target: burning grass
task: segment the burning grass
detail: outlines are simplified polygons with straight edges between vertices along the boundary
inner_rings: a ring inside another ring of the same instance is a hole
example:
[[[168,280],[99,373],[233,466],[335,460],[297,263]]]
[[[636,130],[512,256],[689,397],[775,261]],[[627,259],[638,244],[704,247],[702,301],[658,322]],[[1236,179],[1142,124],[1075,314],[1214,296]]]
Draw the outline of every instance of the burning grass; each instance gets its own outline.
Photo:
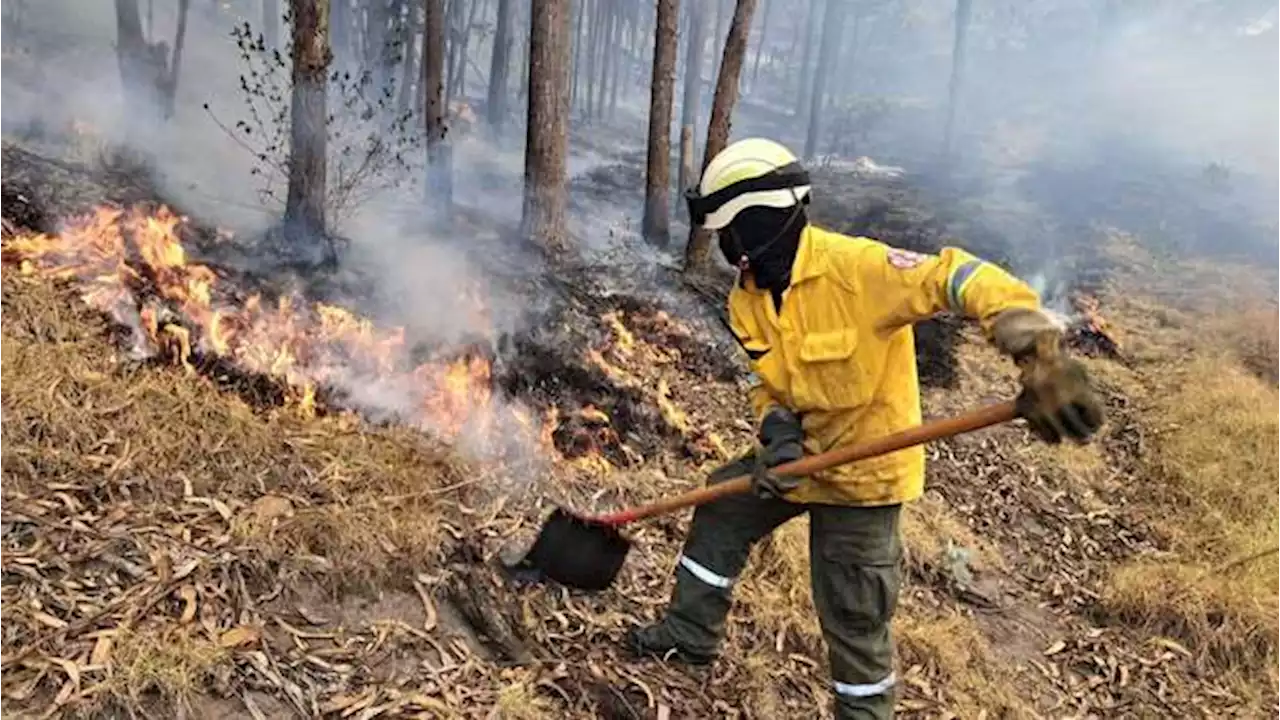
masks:
[[[127,211],[105,207],[70,222],[56,235],[16,232],[4,238],[4,259],[25,274],[74,282],[87,305],[103,312],[132,333],[129,350],[137,358],[166,357],[190,372],[228,363],[239,372],[278,380],[283,386],[283,399],[305,414],[315,413],[318,392],[326,392],[332,405],[356,409],[374,417],[427,430],[446,441],[468,443],[477,454],[498,455],[534,449],[540,436],[538,423],[528,410],[493,397],[490,359],[471,353],[416,362],[403,328],[382,329],[343,308],[289,295],[243,294],[209,266],[190,261],[183,240],[183,220],[162,207],[152,213],[140,206]],[[474,326],[488,327],[486,309],[478,301],[472,311]]]

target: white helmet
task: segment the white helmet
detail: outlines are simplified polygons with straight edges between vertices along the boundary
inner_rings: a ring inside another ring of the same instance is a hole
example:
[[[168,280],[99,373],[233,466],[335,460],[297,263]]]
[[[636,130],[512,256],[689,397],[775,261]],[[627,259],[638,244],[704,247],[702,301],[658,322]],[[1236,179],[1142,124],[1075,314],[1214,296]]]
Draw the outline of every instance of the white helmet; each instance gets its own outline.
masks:
[[[748,138],[730,144],[714,157],[703,172],[699,185],[686,191],[691,220],[709,230],[719,230],[728,225],[741,210],[751,207],[789,208],[801,202],[810,192],[809,176],[793,153],[779,143],[764,138]]]

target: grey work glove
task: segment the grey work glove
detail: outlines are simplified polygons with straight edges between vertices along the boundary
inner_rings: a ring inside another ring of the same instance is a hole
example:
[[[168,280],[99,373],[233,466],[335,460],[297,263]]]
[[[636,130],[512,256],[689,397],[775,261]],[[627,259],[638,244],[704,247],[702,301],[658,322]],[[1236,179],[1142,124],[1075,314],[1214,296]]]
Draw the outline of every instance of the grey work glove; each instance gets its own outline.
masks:
[[[753,492],[761,498],[780,498],[799,486],[802,478],[779,476],[769,470],[778,465],[794,461],[803,457],[803,431],[799,419],[789,410],[779,406],[767,412],[761,424],[759,435],[761,446],[754,454],[754,463],[751,471]]]
[[[1078,361],[1067,356],[1061,344],[1061,334],[1058,328],[1040,312],[1022,309],[1004,311],[996,317],[992,327],[994,341],[999,348],[1013,358],[1020,369],[1022,390],[1017,399],[1018,411],[1038,437],[1052,445],[1067,439],[1080,443],[1087,440],[1099,430],[1104,420],[1104,411],[1083,365]]]

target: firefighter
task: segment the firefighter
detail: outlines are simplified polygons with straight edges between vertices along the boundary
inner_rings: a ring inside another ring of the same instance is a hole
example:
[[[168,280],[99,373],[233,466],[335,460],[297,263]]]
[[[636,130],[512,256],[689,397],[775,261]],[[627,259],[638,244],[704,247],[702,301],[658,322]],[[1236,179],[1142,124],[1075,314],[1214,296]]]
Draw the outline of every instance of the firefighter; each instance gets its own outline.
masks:
[[[665,618],[656,624],[630,631],[627,644],[633,653],[703,665],[714,660],[734,586],[754,543],[799,514],[809,514],[812,593],[827,646],[837,718],[891,718],[895,687],[890,626],[897,602],[901,575],[900,508],[923,493],[925,451],[919,446],[842,467],[805,479],[777,477],[769,467],[904,430],[922,422],[912,324],[948,310],[977,320],[994,344],[1020,368],[1019,410],[1035,434],[1047,442],[1086,441],[1102,426],[1103,412],[1081,363],[1063,355],[1058,327],[1040,310],[1037,293],[1002,269],[951,246],[932,256],[905,251],[868,238],[845,236],[809,225],[810,179],[796,157],[782,145],[764,138],[737,141],[715,156],[687,197],[692,221],[717,233],[723,256],[741,272],[728,298],[730,327],[750,358],[749,390],[760,447],[711,475],[710,483],[750,473],[754,492],[698,507],[676,569],[676,584]]]

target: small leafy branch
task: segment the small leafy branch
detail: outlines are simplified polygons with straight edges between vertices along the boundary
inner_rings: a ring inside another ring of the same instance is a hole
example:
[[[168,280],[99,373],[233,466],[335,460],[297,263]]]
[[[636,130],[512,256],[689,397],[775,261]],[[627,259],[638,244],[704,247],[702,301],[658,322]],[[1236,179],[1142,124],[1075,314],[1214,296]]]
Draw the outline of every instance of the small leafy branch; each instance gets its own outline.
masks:
[[[326,119],[328,166],[326,206],[334,219],[342,219],[370,197],[418,177],[414,170],[424,141],[412,111],[396,109],[394,73],[387,73],[387,79],[379,82],[370,70],[355,72],[332,65],[328,77],[328,115]],[[258,196],[264,204],[282,207],[289,174],[290,101],[291,85],[290,44],[282,48],[268,47],[262,34],[245,21],[232,29],[243,68],[239,80],[246,116],[230,126],[214,116],[214,122],[257,161],[250,173],[258,182]],[[387,48],[394,55],[400,55],[401,45],[397,40]]]

